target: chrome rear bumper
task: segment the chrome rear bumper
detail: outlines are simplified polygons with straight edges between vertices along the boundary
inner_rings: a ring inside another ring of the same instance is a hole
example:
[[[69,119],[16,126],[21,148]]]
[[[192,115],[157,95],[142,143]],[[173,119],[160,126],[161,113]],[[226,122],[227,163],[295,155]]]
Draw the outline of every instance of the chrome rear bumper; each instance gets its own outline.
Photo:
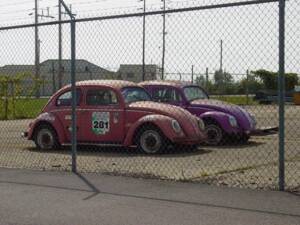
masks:
[[[23,138],[27,138],[28,136],[28,132],[22,132],[21,135]]]

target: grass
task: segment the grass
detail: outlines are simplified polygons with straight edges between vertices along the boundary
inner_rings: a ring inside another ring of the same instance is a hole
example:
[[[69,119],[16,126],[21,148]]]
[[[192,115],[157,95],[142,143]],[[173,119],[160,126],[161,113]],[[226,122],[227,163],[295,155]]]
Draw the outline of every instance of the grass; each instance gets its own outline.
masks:
[[[24,99],[16,99],[15,101],[15,105],[14,107],[11,99],[8,101],[7,116],[5,112],[4,101],[0,99],[0,120],[9,119],[18,119],[35,118],[41,111],[48,101],[48,98],[32,99],[33,98]]]
[[[4,101],[0,99],[0,120],[9,119],[20,119],[35,118],[41,111],[43,107],[44,107],[48,100],[48,98],[42,98],[38,99],[30,98],[25,99],[19,99],[15,100],[15,106],[14,108],[11,100],[9,100],[8,107],[7,115],[5,117]],[[247,104],[247,100],[246,96],[229,96],[231,95],[223,96],[219,96],[215,95],[210,97],[213,99],[219,100],[238,105],[258,105],[258,102],[254,101],[252,97],[249,97],[248,102],[248,104]]]
[[[246,96],[238,95],[231,95],[221,96],[217,95],[219,96],[211,96],[212,99],[220,100],[223,101],[237,105],[256,105],[260,104],[251,97],[248,98],[248,102],[247,103],[247,98]]]

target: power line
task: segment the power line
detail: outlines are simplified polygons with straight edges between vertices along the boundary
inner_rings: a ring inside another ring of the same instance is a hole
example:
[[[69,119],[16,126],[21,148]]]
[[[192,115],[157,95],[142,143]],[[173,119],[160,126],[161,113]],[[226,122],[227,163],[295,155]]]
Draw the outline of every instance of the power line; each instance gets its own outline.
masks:
[[[97,3],[110,2],[111,4],[111,0],[110,1],[108,0],[95,0],[93,1],[89,1],[75,2],[71,4],[76,5],[82,5],[94,3]],[[135,0],[129,1],[125,2],[127,1],[122,0],[123,5],[125,3],[137,2]],[[115,0],[116,2],[118,1],[116,0]]]
[[[117,11],[125,9],[140,10],[141,8],[137,5],[131,5],[129,6],[118,7],[102,8],[94,8],[91,10],[81,10],[75,9],[76,12],[81,14],[81,13],[98,12],[102,12],[111,10],[115,10]],[[162,3],[155,3],[151,4],[147,4],[147,10],[155,9],[153,8],[157,7],[161,7]],[[172,4],[168,6],[174,7],[174,5],[179,5],[179,3],[184,3],[191,2],[194,0],[189,0],[191,1],[177,1],[175,2],[167,1],[171,3]],[[85,3],[84,1],[83,3]]]
[[[12,3],[8,3],[0,5],[0,7],[9,6],[16,6],[23,5],[29,3],[33,3],[33,1],[32,0],[28,1],[30,0],[26,1],[19,2],[18,3],[16,2]],[[41,0],[40,0],[38,1],[43,1]]]
[[[139,10],[141,9],[140,6],[136,5],[132,5],[130,6],[119,7],[103,8],[99,8],[91,10],[80,10],[82,11],[76,10],[79,14],[80,13],[93,12],[97,11],[97,12],[101,11],[100,12],[111,10],[115,10],[130,9],[134,9]],[[161,7],[161,4],[157,4],[157,3],[155,4],[149,4],[147,5],[147,9],[148,9],[154,6]]]
[[[29,20],[29,18],[27,17],[19,17],[17,18],[8,19],[10,20],[8,21],[6,17],[6,21],[3,22],[7,22],[22,20],[27,20],[25,19]]]
[[[32,11],[32,9],[22,9],[24,10],[19,10],[9,11],[5,11],[1,12],[0,10],[0,13],[1,15],[14,14],[24,13],[25,12]]]

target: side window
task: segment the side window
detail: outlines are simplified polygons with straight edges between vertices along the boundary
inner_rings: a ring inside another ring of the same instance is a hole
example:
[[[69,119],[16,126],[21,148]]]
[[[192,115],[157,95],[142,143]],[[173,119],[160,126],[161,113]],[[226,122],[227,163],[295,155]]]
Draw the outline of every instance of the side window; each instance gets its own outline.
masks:
[[[71,106],[72,102],[72,96],[71,91],[68,91],[64,93],[59,96],[56,101],[56,105],[59,106]],[[76,91],[77,99],[77,105],[79,105],[81,98],[81,92],[78,88]]]
[[[87,92],[86,101],[87,105],[93,105],[97,106],[102,105],[114,105],[118,104],[117,97],[115,92],[107,89],[98,89],[96,90],[90,90]]]
[[[177,90],[173,88],[163,88],[159,89],[155,89],[153,92],[153,99],[158,102],[166,102],[168,103],[181,102],[182,98],[181,97]]]

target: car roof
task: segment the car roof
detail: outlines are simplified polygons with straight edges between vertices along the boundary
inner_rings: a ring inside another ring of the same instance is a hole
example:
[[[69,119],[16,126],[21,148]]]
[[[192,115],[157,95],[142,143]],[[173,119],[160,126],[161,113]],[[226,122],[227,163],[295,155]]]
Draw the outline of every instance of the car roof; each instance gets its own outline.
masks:
[[[121,89],[125,87],[142,87],[138,84],[133,82],[121,80],[87,80],[83,81],[80,81],[76,82],[76,87],[91,86],[103,86],[110,87],[116,89]],[[69,85],[65,86],[65,88],[67,88],[71,87],[70,83]]]
[[[151,81],[146,81],[139,83],[139,85],[152,86],[152,85],[154,86],[158,85],[171,86],[181,88],[187,86],[197,86],[197,85],[190,83],[192,82],[185,81],[169,80],[153,80]]]

